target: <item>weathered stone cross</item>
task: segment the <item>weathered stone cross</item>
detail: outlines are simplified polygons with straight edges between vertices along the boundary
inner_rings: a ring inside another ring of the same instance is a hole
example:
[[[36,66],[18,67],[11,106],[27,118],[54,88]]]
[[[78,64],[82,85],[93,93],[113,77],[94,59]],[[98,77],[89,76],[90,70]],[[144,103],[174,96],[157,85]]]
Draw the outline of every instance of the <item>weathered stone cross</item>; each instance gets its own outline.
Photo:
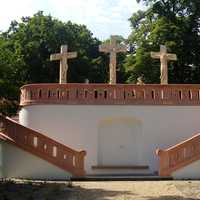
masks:
[[[67,64],[68,59],[77,57],[77,52],[68,52],[68,46],[66,45],[62,45],[61,47],[61,51],[60,53],[52,54],[50,55],[50,59],[51,61],[60,60],[60,71],[59,82],[60,84],[65,83],[67,83],[67,78],[68,62]]]
[[[176,61],[177,59],[177,58],[176,54],[171,54],[167,53],[167,49],[166,46],[162,45],[160,45],[160,52],[151,52],[151,57],[156,59],[160,59],[161,65],[161,74],[160,76],[161,84],[168,84],[168,64],[167,64],[169,60],[171,60]]]
[[[112,84],[116,84],[116,65],[117,63],[116,58],[116,54],[119,52],[125,52],[127,51],[127,47],[125,45],[117,44],[116,41],[116,36],[111,36],[111,39],[110,44],[103,44],[99,46],[99,51],[101,52],[110,53],[110,62],[109,66],[110,70],[110,82],[108,83]]]

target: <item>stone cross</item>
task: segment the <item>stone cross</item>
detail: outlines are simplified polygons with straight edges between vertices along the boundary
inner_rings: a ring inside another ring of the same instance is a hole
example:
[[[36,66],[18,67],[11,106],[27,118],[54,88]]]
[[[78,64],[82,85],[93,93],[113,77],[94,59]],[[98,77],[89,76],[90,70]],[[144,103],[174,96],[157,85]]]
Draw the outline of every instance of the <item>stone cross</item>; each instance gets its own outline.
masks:
[[[111,39],[110,44],[103,44],[99,46],[99,51],[101,52],[110,53],[110,62],[109,66],[110,72],[110,82],[108,83],[112,84],[116,84],[116,65],[117,63],[116,58],[116,54],[119,52],[125,52],[127,51],[127,47],[126,46],[121,44],[117,44],[116,40],[116,36],[111,36]]]
[[[168,84],[168,61],[172,60],[175,61],[177,60],[177,58],[176,54],[171,54],[167,53],[167,49],[166,46],[162,45],[160,45],[160,52],[151,52],[151,57],[156,59],[160,59],[161,65],[161,74],[160,76],[161,84]]]
[[[60,84],[65,83],[67,83],[67,78],[68,62],[67,64],[68,59],[77,57],[77,52],[68,52],[68,46],[66,45],[62,45],[61,47],[61,51],[60,53],[52,54],[50,55],[50,59],[51,61],[60,60],[60,71],[59,82]]]

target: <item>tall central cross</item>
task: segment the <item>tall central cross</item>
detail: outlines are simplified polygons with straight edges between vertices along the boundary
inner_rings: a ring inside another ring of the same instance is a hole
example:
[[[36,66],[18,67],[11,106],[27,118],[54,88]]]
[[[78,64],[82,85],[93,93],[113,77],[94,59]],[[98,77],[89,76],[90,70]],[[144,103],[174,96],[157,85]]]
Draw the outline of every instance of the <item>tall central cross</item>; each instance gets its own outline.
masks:
[[[151,52],[151,57],[156,59],[160,59],[161,65],[161,74],[160,76],[161,84],[168,84],[168,61],[172,60],[175,61],[177,60],[177,58],[176,54],[171,54],[167,53],[167,49],[166,46],[162,45],[160,45],[160,52]]]
[[[67,64],[68,59],[74,58],[77,57],[77,52],[68,52],[68,46],[66,45],[62,45],[61,47],[61,51],[60,53],[52,54],[50,55],[50,59],[51,61],[60,60],[60,71],[59,82],[60,84],[65,83],[67,83],[67,78],[68,62]]]
[[[116,60],[116,56],[118,52],[125,52],[127,51],[127,47],[126,46],[121,44],[117,44],[116,40],[116,36],[111,36],[111,39],[110,44],[103,44],[99,46],[99,51],[101,52],[110,53],[110,62],[109,66],[110,72],[110,82],[108,83],[112,84],[116,84],[116,66],[117,62]]]

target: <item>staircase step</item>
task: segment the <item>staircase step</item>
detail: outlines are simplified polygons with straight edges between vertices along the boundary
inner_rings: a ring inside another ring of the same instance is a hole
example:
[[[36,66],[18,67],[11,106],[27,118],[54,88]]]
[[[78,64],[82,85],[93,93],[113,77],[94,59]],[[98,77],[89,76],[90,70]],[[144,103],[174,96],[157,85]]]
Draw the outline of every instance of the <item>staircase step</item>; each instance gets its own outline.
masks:
[[[112,165],[99,165],[95,166],[92,166],[93,171],[94,170],[99,169],[103,170],[101,169],[110,169],[114,170],[118,169],[122,170],[120,169],[124,170],[122,169],[135,170],[148,170],[149,168],[149,166],[137,165],[123,166],[124,165],[120,166],[116,165],[118,166]]]
[[[162,181],[173,180],[173,178],[169,176],[167,177],[163,177],[152,174],[143,174],[145,175],[139,174],[141,175],[135,174],[132,174],[128,175],[89,175],[82,177],[73,177],[72,176],[71,181]]]

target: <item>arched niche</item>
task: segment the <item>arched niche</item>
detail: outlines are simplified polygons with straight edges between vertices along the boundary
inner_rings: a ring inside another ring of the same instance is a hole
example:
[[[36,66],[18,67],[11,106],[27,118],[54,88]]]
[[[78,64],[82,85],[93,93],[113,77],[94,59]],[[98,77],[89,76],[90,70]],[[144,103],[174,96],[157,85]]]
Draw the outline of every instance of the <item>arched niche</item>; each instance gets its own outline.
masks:
[[[142,122],[136,118],[128,117],[112,117],[103,119],[99,122],[98,127],[98,135],[97,139],[98,149],[97,155],[98,159],[98,165],[136,165],[141,164],[142,150]]]

